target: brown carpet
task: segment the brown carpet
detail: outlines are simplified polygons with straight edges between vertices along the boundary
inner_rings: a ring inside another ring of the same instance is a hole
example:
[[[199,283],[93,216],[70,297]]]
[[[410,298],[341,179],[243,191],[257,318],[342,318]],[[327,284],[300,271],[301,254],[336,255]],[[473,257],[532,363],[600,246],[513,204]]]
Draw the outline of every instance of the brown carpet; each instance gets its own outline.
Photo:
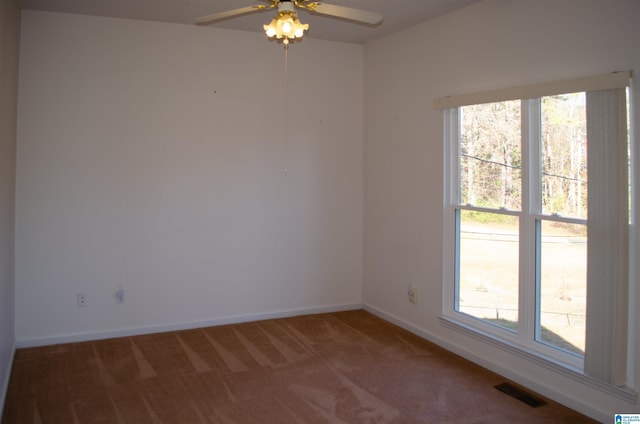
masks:
[[[221,423],[291,423],[295,424],[336,423],[571,423],[595,422],[553,402],[534,408],[495,389],[504,379],[470,363],[364,311],[353,311],[264,321],[192,330],[17,350],[3,420],[3,424],[44,423]]]

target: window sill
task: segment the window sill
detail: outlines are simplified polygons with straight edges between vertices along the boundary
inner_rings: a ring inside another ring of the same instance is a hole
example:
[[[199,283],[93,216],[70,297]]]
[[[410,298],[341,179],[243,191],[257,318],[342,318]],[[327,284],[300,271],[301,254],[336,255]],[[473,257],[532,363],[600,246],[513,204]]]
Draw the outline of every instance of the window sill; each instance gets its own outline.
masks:
[[[510,342],[480,331],[468,325],[462,323],[450,317],[440,316],[441,325],[449,329],[465,335],[519,357],[537,365],[541,366],[563,376],[571,379],[579,383],[595,389],[631,404],[636,404],[638,395],[636,391],[628,387],[617,387],[593,378],[574,368],[568,366],[536,353],[529,351]]]

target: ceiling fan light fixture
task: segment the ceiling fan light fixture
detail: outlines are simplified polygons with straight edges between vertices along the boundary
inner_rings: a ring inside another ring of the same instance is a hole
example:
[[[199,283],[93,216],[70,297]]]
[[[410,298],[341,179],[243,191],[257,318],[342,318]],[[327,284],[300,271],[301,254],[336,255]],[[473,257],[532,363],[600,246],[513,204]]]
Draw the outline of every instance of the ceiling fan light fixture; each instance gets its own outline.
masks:
[[[271,22],[270,24],[266,25],[263,26],[266,36],[269,38],[276,36],[277,32],[277,18],[274,18]]]
[[[312,13],[340,19],[370,26],[377,26],[381,24],[384,17],[380,13],[329,4],[321,0],[260,0],[270,5],[262,4],[224,11],[201,17],[195,20],[195,25],[208,25],[231,18],[265,11],[277,8],[278,14],[268,25],[263,25],[264,31],[269,39],[277,39],[286,45],[292,40],[301,39],[309,28],[309,24],[303,24],[297,19],[296,9],[302,9]]]
[[[304,32],[309,29],[309,24],[302,24],[297,17],[296,13],[291,11],[281,11],[276,18],[273,19],[269,25],[262,25],[268,38],[284,39],[284,44],[288,44],[290,40],[299,39],[304,36]]]

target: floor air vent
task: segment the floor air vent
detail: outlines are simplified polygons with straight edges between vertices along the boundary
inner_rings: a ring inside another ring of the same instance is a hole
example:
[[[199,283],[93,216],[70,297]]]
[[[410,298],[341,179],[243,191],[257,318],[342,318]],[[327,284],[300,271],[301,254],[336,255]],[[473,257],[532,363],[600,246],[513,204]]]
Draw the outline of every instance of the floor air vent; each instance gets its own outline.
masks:
[[[523,402],[532,407],[538,407],[543,405],[547,402],[533,396],[519,388],[509,383],[502,383],[494,387],[498,390],[510,396]]]

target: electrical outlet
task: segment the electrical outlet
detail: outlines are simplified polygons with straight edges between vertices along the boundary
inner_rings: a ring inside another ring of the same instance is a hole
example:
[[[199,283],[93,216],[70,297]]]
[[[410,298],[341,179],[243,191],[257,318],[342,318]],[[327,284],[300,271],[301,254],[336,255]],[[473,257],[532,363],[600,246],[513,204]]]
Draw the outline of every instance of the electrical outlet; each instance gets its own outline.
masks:
[[[86,307],[87,305],[87,294],[82,293],[78,293],[77,296],[77,306],[80,307]]]
[[[408,300],[412,303],[417,304],[418,302],[418,290],[414,286],[410,286],[407,292],[408,298]]]
[[[125,296],[124,289],[119,289],[116,293],[115,298],[116,296],[116,303],[119,304],[124,304],[125,302]]]

